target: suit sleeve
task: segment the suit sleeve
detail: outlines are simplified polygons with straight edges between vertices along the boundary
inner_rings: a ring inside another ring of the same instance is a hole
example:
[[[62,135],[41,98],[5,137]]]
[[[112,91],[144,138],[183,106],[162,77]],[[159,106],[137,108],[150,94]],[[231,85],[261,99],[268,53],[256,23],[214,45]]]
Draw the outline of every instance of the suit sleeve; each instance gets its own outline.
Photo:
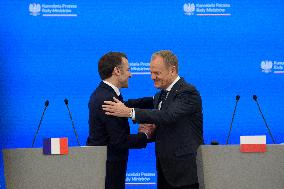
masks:
[[[153,109],[151,110],[135,108],[135,121],[138,123],[153,123],[159,125],[171,125],[177,122],[177,120],[178,120],[184,116],[190,116],[190,115],[195,113],[196,112],[202,111],[201,98],[198,92],[194,90],[185,90],[178,92],[175,96],[173,100],[166,110],[161,110]]]
[[[130,99],[124,103],[127,107],[132,108],[148,109],[152,109],[154,108],[153,97],[143,97],[145,98],[131,99]]]
[[[119,118],[112,116],[105,115],[104,111],[100,109],[100,115],[103,119],[104,124],[105,124],[107,134],[109,138],[109,145],[115,148],[120,149],[126,149],[131,148],[129,149],[141,148],[145,148],[147,144],[147,136],[143,133],[133,134],[129,134],[129,127],[127,118]]]

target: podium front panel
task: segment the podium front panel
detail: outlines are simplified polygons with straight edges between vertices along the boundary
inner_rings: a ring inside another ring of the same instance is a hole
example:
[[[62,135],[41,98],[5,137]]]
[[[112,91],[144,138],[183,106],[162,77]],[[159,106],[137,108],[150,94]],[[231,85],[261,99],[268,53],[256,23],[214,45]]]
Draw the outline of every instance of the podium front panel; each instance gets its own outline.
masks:
[[[104,189],[105,185],[105,176],[106,150],[106,146],[96,146],[94,147],[73,147],[69,148],[69,155],[43,155],[42,148],[30,148],[8,149],[3,149],[4,161],[4,172],[6,180],[6,189],[64,189],[68,188],[73,189],[85,189],[89,188]]]
[[[197,159],[198,173],[198,177],[200,184],[200,189],[271,189],[284,189],[284,145],[267,145],[267,153],[240,153],[240,145],[202,145],[198,150]]]

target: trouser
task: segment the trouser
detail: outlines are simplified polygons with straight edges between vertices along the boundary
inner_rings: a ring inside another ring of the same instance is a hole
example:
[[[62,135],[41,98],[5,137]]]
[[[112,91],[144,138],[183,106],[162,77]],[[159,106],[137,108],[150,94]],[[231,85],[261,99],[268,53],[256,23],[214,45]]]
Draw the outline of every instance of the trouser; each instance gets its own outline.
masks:
[[[105,189],[125,189],[125,182],[127,165],[127,161],[109,162],[108,160],[106,163],[106,172],[105,185]]]
[[[191,185],[184,186],[180,187],[175,187],[173,186],[169,183],[167,181],[163,173],[160,163],[159,159],[157,159],[157,173],[158,177],[157,181],[158,183],[158,187],[156,188],[161,189],[199,189],[199,185],[198,183]]]

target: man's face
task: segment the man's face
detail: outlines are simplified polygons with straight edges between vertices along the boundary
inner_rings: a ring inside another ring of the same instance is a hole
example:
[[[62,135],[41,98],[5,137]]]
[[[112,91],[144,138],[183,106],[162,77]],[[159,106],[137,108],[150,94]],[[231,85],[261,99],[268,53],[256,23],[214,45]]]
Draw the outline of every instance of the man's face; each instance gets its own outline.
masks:
[[[150,66],[151,78],[154,82],[154,86],[157,88],[162,89],[166,89],[173,81],[173,68],[174,70],[173,66],[171,66],[167,67],[164,62],[163,58],[160,56],[158,55],[151,61]]]
[[[131,76],[130,69],[128,62],[128,60],[127,59],[123,57],[122,59],[122,63],[120,67],[119,66],[120,74],[118,78],[118,80],[120,87],[121,88],[128,88],[128,80]]]

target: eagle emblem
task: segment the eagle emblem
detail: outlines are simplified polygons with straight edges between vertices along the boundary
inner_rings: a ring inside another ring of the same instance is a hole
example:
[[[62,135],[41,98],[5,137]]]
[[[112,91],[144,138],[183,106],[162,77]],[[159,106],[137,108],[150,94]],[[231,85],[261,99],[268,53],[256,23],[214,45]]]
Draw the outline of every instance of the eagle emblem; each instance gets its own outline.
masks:
[[[193,14],[195,10],[195,5],[192,3],[185,3],[183,6],[184,13],[187,15],[193,15]]]
[[[36,16],[40,14],[41,8],[40,4],[32,3],[29,5],[29,10],[31,15]]]
[[[261,63],[261,67],[262,71],[266,73],[270,73],[272,70],[273,65],[272,61],[269,61],[265,60],[267,61],[262,61]]]

